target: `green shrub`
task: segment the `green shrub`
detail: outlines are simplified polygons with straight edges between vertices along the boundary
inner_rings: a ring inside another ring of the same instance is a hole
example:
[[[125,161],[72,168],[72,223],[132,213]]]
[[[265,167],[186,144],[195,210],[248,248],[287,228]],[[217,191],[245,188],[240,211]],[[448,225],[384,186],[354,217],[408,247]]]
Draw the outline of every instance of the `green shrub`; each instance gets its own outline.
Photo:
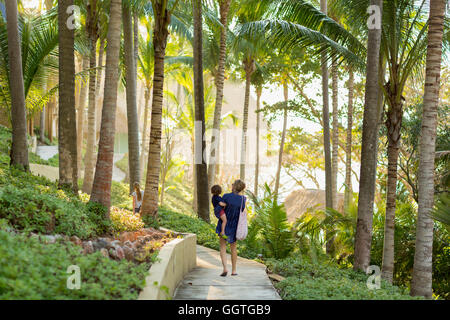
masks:
[[[197,243],[204,246],[217,250],[219,249],[219,239],[215,231],[215,227],[213,224],[209,224],[198,218],[189,216],[169,210],[160,207],[159,211],[157,224],[174,231],[181,232],[193,233],[197,235]],[[155,222],[154,218],[146,216],[142,217],[147,227],[154,226]]]
[[[58,198],[58,194],[53,195],[31,188],[23,188],[19,189],[13,186],[5,186],[0,191],[0,218],[5,218],[17,229],[49,234],[52,233],[71,235],[76,235],[81,238],[85,239],[95,235],[97,226],[96,221],[92,221],[87,213],[88,211],[81,203],[69,198],[65,199]]]
[[[34,237],[29,238],[23,235],[14,235],[4,230],[0,230],[0,299],[46,299],[60,300],[65,299],[137,299],[139,292],[144,286],[150,263],[135,264],[126,260],[116,261],[106,258],[99,252],[88,255],[82,255],[81,248],[69,243],[44,244]],[[72,265],[80,266],[81,276],[81,289],[69,290],[66,285],[68,277],[67,268]]]
[[[409,296],[405,288],[394,286],[382,280],[380,289],[376,290],[369,290],[366,284],[368,276],[361,272],[356,272],[350,269],[341,269],[333,263],[324,261],[316,264],[300,257],[292,258],[293,257],[282,260],[269,259],[266,262],[270,270],[287,278],[276,284],[276,288],[279,289],[281,297],[286,300],[384,300],[395,300],[400,299],[404,300],[417,299],[422,299],[419,297],[414,297]]]

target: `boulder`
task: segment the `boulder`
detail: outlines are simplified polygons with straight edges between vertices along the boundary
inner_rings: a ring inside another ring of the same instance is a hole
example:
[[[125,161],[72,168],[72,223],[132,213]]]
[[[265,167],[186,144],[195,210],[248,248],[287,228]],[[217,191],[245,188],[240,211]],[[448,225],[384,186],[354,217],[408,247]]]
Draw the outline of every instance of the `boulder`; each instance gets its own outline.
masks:
[[[84,255],[85,254],[92,254],[94,251],[94,247],[92,241],[85,241],[87,242],[83,242]]]
[[[70,241],[74,243],[75,245],[82,246],[83,244],[81,240],[76,236],[72,236],[71,238],[70,236]]]
[[[105,248],[101,248],[100,251],[103,256],[107,258],[109,258],[109,254],[107,249]]]

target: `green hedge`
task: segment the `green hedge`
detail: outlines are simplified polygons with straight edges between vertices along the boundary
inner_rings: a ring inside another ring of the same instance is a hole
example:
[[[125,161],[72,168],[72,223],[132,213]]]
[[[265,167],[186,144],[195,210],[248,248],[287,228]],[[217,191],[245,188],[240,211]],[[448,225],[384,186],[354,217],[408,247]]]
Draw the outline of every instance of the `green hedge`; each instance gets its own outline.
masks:
[[[419,300],[423,298],[419,297],[412,297],[408,294],[407,289],[391,285],[383,280],[381,282],[381,288],[377,290],[369,290],[366,283],[369,276],[361,272],[356,272],[350,269],[341,269],[333,263],[325,261],[316,264],[299,257],[292,257],[281,260],[269,259],[265,262],[270,270],[287,278],[274,286],[280,291],[281,297],[285,300],[400,300]]]
[[[82,255],[81,248],[69,243],[43,244],[36,238],[30,238],[24,235],[14,234],[0,228],[0,300],[9,299],[52,300],[71,299],[137,299],[139,292],[144,286],[150,263],[135,264],[126,260],[116,261],[106,258],[99,252],[88,255]],[[67,268],[72,265],[80,266],[81,278],[81,288],[77,290],[67,290],[67,279],[72,273],[67,274]]]

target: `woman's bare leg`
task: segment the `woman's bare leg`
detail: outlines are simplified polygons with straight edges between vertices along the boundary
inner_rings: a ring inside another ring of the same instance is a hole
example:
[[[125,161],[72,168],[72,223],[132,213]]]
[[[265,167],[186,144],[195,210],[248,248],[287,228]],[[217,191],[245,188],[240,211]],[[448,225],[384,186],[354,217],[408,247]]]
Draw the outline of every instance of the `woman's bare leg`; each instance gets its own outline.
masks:
[[[226,250],[227,242],[225,239],[221,238],[220,239],[220,255],[223,267],[223,271],[224,273],[227,272],[227,263]]]
[[[237,242],[233,242],[235,243],[230,244],[231,252],[232,270],[232,274],[236,274],[236,270],[237,256]]]

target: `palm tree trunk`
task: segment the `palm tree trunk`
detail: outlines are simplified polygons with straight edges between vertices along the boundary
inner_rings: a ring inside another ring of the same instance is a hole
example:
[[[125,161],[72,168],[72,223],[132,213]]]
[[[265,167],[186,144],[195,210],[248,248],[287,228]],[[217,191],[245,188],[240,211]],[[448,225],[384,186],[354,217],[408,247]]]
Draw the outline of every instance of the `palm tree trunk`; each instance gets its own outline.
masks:
[[[246,152],[247,150],[247,140],[248,118],[248,114],[250,94],[251,76],[255,69],[254,62],[253,58],[246,58],[244,61],[246,79],[245,92],[244,106],[243,113],[242,139],[241,145],[240,166],[240,180],[245,181]]]
[[[209,223],[210,222],[209,205],[209,197],[207,167],[206,160],[204,156],[206,148],[206,142],[204,136],[206,128],[205,117],[204,94],[203,71],[202,55],[203,50],[202,39],[203,32],[202,27],[202,5],[201,0],[193,0],[194,35],[193,53],[194,55],[194,80],[195,114],[195,156],[197,197],[197,210],[198,217]]]
[[[357,225],[355,238],[354,265],[354,270],[361,270],[365,272],[370,263],[370,254],[372,235],[373,209],[375,190],[376,166],[376,156],[377,148],[379,115],[378,108],[380,97],[379,77],[381,33],[381,29],[374,28],[369,30],[368,40],[365,99],[364,113],[363,118],[363,129],[361,159]],[[383,0],[371,0],[369,4],[378,6],[382,12]]]
[[[99,150],[92,192],[90,201],[100,203],[109,209],[110,205],[110,200],[112,176],[113,164],[115,127],[118,87],[119,73],[118,68],[119,64],[121,29],[121,12],[122,6],[120,0],[111,0],[110,9],[110,20],[107,38],[108,43],[105,79],[104,102],[102,112],[102,118],[100,134]]]
[[[59,50],[59,114],[58,118],[59,144],[59,186],[71,186],[75,192],[78,192],[77,145],[76,113],[75,102],[75,73],[74,42],[75,36],[74,29],[68,28],[67,23],[69,16],[67,9],[73,5],[73,0],[60,0],[58,8]]]
[[[23,76],[21,46],[18,25],[18,6],[16,0],[5,2],[7,21],[8,50],[9,58],[9,68],[10,74],[9,81],[11,100],[12,143],[11,152],[11,165],[23,169],[21,170],[29,171],[27,132],[27,127]]]
[[[141,156],[140,164],[141,168],[141,173],[144,173],[145,163],[145,158],[147,154],[148,150],[148,141],[147,137],[148,127],[149,105],[150,95],[151,86],[150,86],[145,89],[145,97],[144,116],[144,120],[142,137]]]
[[[344,211],[347,212],[351,198],[352,194],[352,182],[351,178],[352,160],[352,138],[353,116],[353,108],[354,86],[354,73],[352,67],[349,68],[348,95],[347,125],[346,146],[346,164],[345,183],[344,206]]]
[[[87,91],[87,87],[88,89],[87,83],[82,83],[80,89],[79,100],[77,120],[77,156],[78,176],[81,176],[82,160],[82,151],[84,132],[85,109],[86,105]],[[86,71],[89,67],[89,60],[87,57],[83,57],[82,71]]]
[[[337,192],[338,194],[337,187],[338,165],[339,130],[338,111],[338,68],[336,59],[332,59],[332,106],[333,110],[332,121],[332,187],[333,209],[337,209]]]
[[[326,206],[328,208],[333,208],[332,182],[332,177],[331,154],[330,137],[329,114],[329,110],[328,77],[329,79],[328,70],[328,65],[327,61],[326,52],[323,52],[321,60],[322,78],[322,86],[323,108],[323,115],[324,145],[325,167],[325,184]],[[327,14],[327,0],[321,0],[320,3],[322,12]]]
[[[382,277],[386,280],[392,283],[394,267],[394,229],[395,221],[396,199],[397,173],[398,160],[400,144],[400,132],[402,120],[402,106],[400,102],[392,105],[387,113],[386,125],[388,133],[388,171],[386,197],[386,209],[384,235],[383,257],[382,266]]]
[[[154,47],[154,71],[153,84],[152,107],[150,132],[149,153],[148,158],[146,184],[142,208],[142,215],[157,215],[158,205],[158,194],[160,169],[161,151],[162,117],[163,96],[164,82],[164,62],[168,33],[168,25],[170,21],[170,14],[166,8],[162,13],[164,1],[155,1],[155,5],[153,9],[155,18],[154,33],[153,39]]]
[[[260,103],[262,92],[262,88],[263,87],[259,86],[256,89],[257,100],[256,127],[256,157],[255,172],[254,193],[257,198],[258,194],[259,176],[260,156],[260,137],[259,139],[260,131],[260,112],[258,112],[260,109]]]
[[[101,90],[102,86],[103,74],[104,68],[99,68],[97,72],[95,92],[96,106],[95,131],[94,135],[95,141],[95,145],[98,145],[98,142],[101,122],[99,121],[97,117],[101,117],[102,111],[104,93],[103,91],[103,96]],[[101,39],[100,41],[98,58],[97,67],[103,66],[104,61],[105,43],[105,39]],[[96,42],[97,44],[97,39]]]
[[[286,82],[283,83],[284,95],[284,99],[286,104],[284,109],[283,126],[281,139],[279,152],[278,163],[275,185],[274,193],[274,197],[277,198],[279,189],[281,172],[282,165],[282,161],[284,149],[286,133],[287,128],[288,110],[288,87]]]
[[[133,39],[133,29],[132,16],[130,10],[123,0],[124,5],[123,10],[124,48],[125,55],[126,81],[127,121],[128,119],[128,155],[129,159],[128,163],[129,167],[130,182],[129,186],[131,194],[135,182],[140,182],[140,174],[139,139],[139,128],[136,95],[137,91],[135,65]]]
[[[84,193],[91,194],[96,160],[96,154],[95,150],[96,148],[96,72],[95,68],[97,63],[96,60],[96,37],[89,37],[90,51],[90,69],[89,84],[88,107],[88,122],[87,141],[85,157],[85,165],[84,178],[82,190]]]
[[[425,85],[424,104],[421,132],[419,174],[418,180],[419,186],[419,202],[415,249],[414,264],[411,285],[411,295],[416,296],[420,295],[428,298],[432,298],[432,265],[433,223],[430,213],[434,203],[434,166],[438,104],[439,100],[440,78],[442,51],[443,23],[446,1],[442,0],[431,0],[430,5],[430,15],[428,35],[428,42]]]
[[[133,37],[134,61],[135,61],[134,66],[134,77],[137,82],[138,75],[138,71],[137,65],[138,67],[139,53],[139,16],[136,10],[134,13],[133,11]]]
[[[226,56],[227,47],[226,46],[226,40],[228,20],[228,14],[231,0],[219,1],[220,11],[220,20],[223,26],[221,30],[219,58],[217,72],[217,77],[215,78],[216,92],[216,98],[214,115],[213,126],[213,134],[211,140],[211,146],[210,161],[208,169],[209,184],[211,187],[214,183],[216,175],[216,166],[217,164],[216,153],[218,154],[217,148],[220,142],[220,124],[222,109],[224,85],[224,79]]]

